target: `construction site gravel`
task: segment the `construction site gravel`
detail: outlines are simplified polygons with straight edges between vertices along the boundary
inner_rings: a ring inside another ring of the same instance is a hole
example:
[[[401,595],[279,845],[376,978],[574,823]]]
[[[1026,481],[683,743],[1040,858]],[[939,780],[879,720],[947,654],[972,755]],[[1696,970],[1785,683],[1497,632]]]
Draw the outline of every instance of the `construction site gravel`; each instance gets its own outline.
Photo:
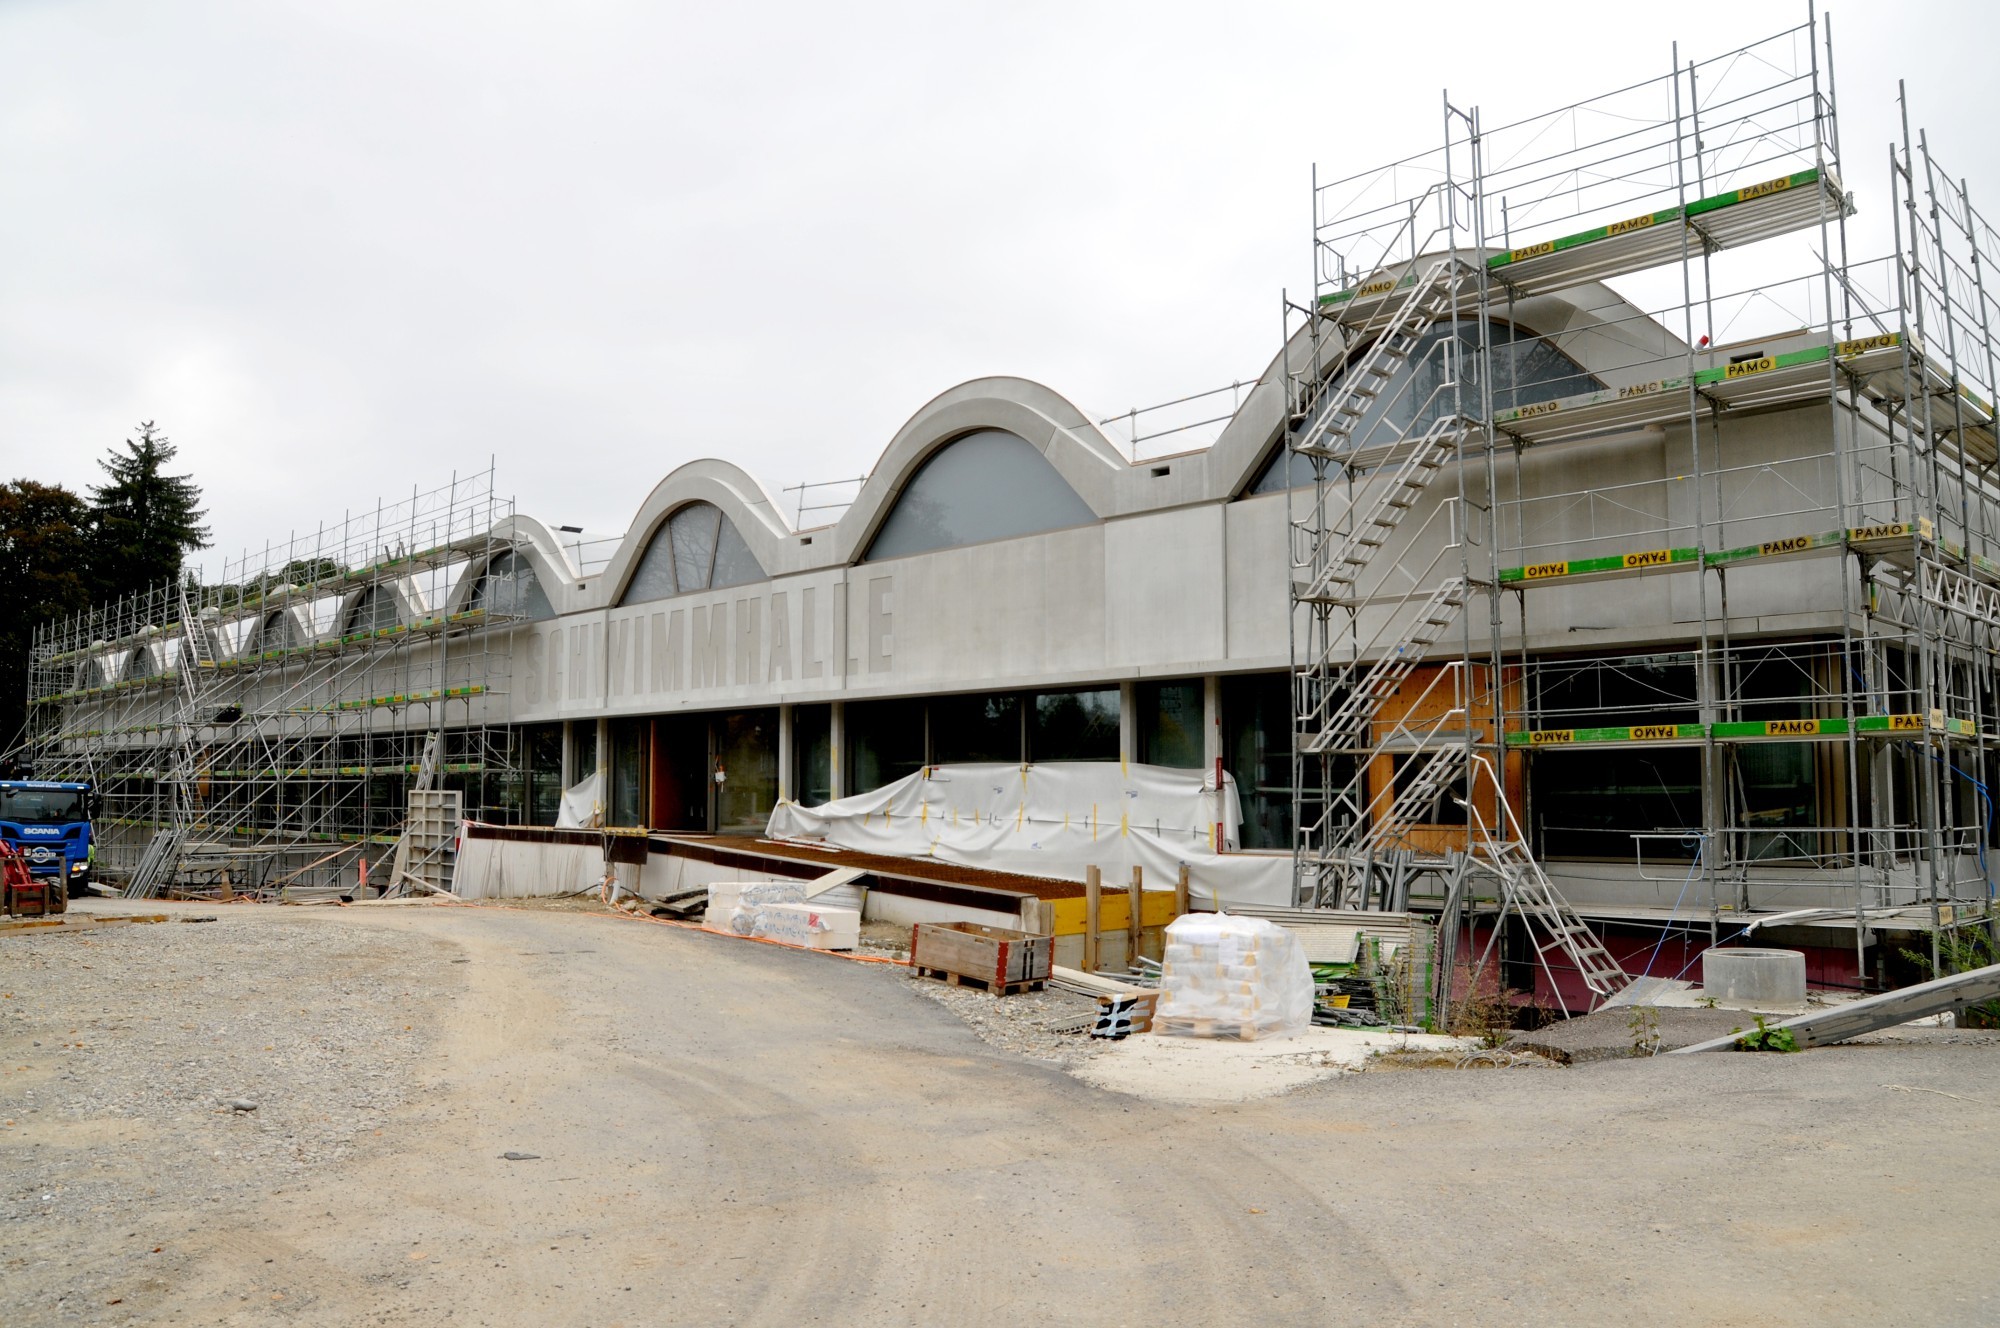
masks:
[[[0,1324],[910,1324],[998,1319],[1090,1324],[1991,1322],[1997,1311],[1989,1271],[1964,1251],[2000,1220],[2000,1048],[1990,1036],[1921,1029],[1806,1054],[1597,1059],[1572,1066],[1328,1073],[1278,1097],[1187,1105],[1093,1087],[1062,1068],[1110,1063],[1074,1035],[1021,1032],[1087,1007],[1069,997],[995,998],[930,989],[893,964],[856,963],[578,909],[163,907],[215,919],[0,938]]]

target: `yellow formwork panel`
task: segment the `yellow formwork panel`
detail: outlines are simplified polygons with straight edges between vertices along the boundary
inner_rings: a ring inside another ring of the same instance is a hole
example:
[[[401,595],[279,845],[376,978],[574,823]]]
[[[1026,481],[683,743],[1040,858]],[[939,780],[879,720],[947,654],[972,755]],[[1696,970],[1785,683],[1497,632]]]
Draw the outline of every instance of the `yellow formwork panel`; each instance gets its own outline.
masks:
[[[1129,923],[1129,899],[1124,887],[1113,889],[1107,885],[1100,898],[1099,931],[1125,930]],[[1085,929],[1086,901],[1080,897],[1053,900],[1053,935],[1081,935]],[[1175,920],[1174,890],[1148,890],[1143,893],[1141,908],[1141,927],[1165,926]]]

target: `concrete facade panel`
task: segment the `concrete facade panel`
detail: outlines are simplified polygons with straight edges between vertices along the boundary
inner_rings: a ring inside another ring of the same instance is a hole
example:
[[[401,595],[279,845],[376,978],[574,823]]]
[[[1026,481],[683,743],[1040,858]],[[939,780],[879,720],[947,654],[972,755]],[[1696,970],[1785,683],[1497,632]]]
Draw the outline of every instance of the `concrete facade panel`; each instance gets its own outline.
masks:
[[[1119,667],[1152,671],[1188,661],[1220,658],[1226,651],[1224,620],[1221,610],[1226,583],[1223,507],[1213,504],[1109,522],[1104,526],[1105,653]]]

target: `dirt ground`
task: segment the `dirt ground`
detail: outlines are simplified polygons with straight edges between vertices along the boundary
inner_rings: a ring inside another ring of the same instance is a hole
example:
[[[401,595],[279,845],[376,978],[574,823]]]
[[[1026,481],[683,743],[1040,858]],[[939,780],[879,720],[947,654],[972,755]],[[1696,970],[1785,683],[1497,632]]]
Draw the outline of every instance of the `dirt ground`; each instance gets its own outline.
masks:
[[[452,908],[284,909],[208,908],[218,919],[0,940],[0,1324],[920,1324],[998,1321],[1109,1324],[1993,1322],[2000,1315],[1980,1233],[2000,1229],[2000,1051],[1991,1038],[1909,1036],[1791,1056],[1729,1054],[1512,1069],[1348,1074],[1246,1104],[1173,1105],[1091,1087],[1051,1063],[990,1042],[896,967],[854,963],[582,911]]]

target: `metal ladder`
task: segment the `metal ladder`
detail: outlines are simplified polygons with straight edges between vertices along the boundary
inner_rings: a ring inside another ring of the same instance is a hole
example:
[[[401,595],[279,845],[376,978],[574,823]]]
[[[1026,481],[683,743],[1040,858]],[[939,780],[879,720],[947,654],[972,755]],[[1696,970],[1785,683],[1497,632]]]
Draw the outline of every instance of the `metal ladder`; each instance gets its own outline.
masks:
[[[177,589],[180,649],[177,660],[178,692],[174,755],[167,778],[172,795],[169,825],[156,834],[123,892],[127,898],[151,898],[175,879],[185,847],[199,828],[193,793],[199,782],[203,748],[197,737],[201,728],[215,721],[219,711],[217,702],[222,686],[213,645],[190,600],[185,584]]]
[[[173,596],[180,619],[180,653],[176,659],[176,715],[174,719],[174,758],[166,773],[166,785],[173,792],[167,824],[155,834],[123,890],[129,900],[149,900],[174,879],[193,825],[188,806],[200,764],[200,744],[194,740],[202,702],[204,672],[214,672],[214,650],[208,649],[208,636],[188,599],[188,588],[181,585]]]
[[[1546,962],[1548,955],[1559,950],[1567,956],[1590,991],[1598,997],[1608,997],[1623,989],[1632,979],[1594,933],[1549,881],[1532,854],[1518,840],[1489,841],[1490,865],[1503,882],[1503,900],[1510,900],[1528,921],[1539,926],[1547,938],[1532,938],[1539,957]]]

